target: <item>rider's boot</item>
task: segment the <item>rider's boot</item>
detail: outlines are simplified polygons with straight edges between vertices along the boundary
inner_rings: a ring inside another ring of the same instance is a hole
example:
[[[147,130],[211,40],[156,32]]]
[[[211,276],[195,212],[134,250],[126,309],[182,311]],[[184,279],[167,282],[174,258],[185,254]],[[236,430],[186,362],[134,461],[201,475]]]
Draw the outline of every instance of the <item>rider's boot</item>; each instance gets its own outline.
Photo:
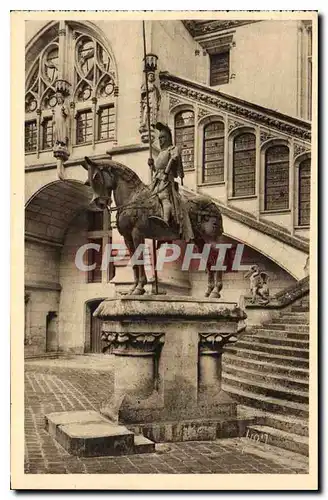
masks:
[[[163,220],[169,225],[170,218],[171,214],[171,205],[169,201],[165,200],[163,200]]]

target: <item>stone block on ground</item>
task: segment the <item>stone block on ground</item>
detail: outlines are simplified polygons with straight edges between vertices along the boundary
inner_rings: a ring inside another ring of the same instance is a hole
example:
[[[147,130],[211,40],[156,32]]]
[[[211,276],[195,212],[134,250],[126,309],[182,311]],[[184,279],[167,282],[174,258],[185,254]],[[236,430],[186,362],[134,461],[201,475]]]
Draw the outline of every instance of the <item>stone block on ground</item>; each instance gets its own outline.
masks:
[[[151,453],[155,452],[155,443],[142,435],[135,435],[134,438],[134,450],[136,454]]]
[[[57,440],[70,454],[87,457],[123,455],[134,453],[134,434],[123,426],[119,426],[114,424],[99,421],[95,422],[73,423],[59,426],[57,430]]]

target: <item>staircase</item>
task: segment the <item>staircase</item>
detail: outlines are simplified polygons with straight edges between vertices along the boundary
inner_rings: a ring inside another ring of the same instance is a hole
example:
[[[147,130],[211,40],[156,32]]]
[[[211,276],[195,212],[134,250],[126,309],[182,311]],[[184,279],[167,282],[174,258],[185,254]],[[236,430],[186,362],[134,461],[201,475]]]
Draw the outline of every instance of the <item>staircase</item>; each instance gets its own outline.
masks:
[[[232,346],[226,348],[223,357],[223,384],[222,388],[243,405],[252,408],[257,415],[256,424],[248,426],[247,436],[260,441],[306,455],[308,455],[309,378],[309,322],[308,313],[309,309],[308,298],[303,298],[298,304],[293,306],[288,312],[282,312],[278,318],[271,322],[263,325],[254,327],[244,335]]]

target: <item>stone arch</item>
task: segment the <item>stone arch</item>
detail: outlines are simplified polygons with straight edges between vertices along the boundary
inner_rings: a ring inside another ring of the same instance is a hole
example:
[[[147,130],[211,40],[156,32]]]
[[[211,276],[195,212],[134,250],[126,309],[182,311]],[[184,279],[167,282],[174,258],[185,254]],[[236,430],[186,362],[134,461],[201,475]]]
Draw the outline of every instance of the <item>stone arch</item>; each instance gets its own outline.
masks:
[[[92,191],[90,187],[79,181],[75,180],[64,181],[56,180],[45,185],[35,192],[28,201],[25,208],[25,230],[26,236],[31,238],[49,240],[59,244],[63,242],[66,230],[69,224],[79,211],[87,209],[92,198]]]

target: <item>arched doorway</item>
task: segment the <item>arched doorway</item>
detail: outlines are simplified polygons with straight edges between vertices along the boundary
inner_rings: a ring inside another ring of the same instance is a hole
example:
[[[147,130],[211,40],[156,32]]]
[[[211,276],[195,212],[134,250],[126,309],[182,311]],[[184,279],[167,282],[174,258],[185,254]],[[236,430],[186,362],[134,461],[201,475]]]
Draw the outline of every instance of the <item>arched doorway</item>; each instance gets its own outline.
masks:
[[[93,314],[103,299],[96,299],[87,302],[86,307],[87,311],[86,312],[87,316],[86,317],[87,321],[86,328],[86,334],[85,351],[89,353],[102,353],[104,348],[106,344],[101,339],[101,333],[102,321],[98,318],[93,316]]]

